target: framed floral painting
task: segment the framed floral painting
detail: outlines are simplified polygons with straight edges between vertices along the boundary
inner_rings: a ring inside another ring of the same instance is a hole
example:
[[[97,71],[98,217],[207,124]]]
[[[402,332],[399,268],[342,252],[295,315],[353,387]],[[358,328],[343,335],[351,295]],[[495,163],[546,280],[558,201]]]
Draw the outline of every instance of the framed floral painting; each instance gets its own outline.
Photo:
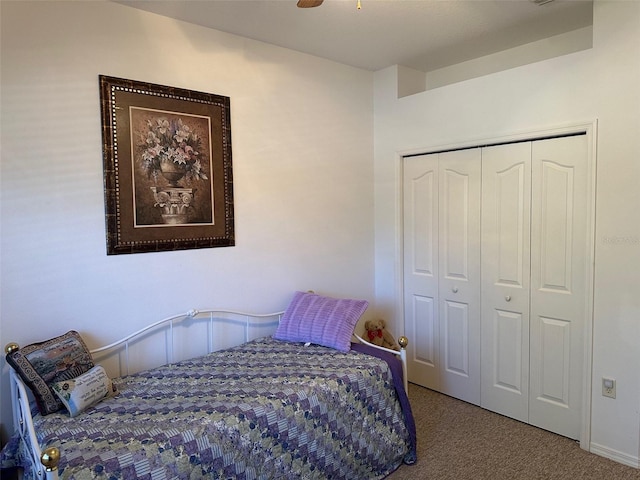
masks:
[[[235,245],[230,113],[229,97],[101,75],[99,79],[100,87],[103,151],[107,255],[229,246]]]

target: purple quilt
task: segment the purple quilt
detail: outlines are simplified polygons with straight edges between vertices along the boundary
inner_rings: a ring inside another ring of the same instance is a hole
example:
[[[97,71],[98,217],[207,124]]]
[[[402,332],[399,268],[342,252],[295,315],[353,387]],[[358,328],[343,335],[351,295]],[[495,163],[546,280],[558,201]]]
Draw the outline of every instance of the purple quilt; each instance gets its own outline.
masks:
[[[229,349],[114,380],[121,394],[99,404],[73,419],[64,412],[34,418],[42,447],[56,446],[61,450],[60,477],[64,479],[267,479],[381,479],[402,464],[415,462],[415,428],[404,390],[397,392],[390,366],[385,360],[358,351],[342,352],[319,346],[285,342],[266,337]],[[22,447],[16,439],[3,449],[0,465],[20,464]],[[25,478],[32,472],[26,465]]]

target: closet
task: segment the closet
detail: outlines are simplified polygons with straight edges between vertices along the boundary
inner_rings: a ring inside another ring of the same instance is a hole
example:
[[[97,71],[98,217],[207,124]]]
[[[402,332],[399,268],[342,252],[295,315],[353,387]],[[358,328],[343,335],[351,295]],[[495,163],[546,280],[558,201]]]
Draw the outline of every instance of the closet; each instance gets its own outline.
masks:
[[[404,298],[405,332],[412,340],[409,345],[409,381],[577,440],[580,436],[588,264],[588,176],[586,134],[553,138],[405,157],[403,167],[404,251]]]

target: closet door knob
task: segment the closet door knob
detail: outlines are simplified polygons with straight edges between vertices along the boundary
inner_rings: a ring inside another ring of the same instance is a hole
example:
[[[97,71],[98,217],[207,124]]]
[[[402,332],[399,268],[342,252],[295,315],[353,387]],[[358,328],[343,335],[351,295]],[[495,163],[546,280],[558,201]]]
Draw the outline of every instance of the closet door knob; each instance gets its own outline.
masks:
[[[452,289],[453,293],[457,293],[458,291],[458,287],[453,287]]]
[[[508,294],[506,297],[505,295],[505,300],[508,302],[510,302],[511,298]]]

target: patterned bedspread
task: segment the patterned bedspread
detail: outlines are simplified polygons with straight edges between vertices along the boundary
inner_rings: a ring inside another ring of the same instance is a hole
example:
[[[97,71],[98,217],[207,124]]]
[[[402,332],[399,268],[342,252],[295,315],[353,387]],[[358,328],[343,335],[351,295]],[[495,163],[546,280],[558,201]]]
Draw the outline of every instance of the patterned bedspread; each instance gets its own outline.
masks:
[[[415,458],[415,447],[395,390],[389,367],[383,360],[357,351],[345,353],[319,346],[283,342],[267,337],[198,358],[169,365],[114,380],[121,394],[99,404],[73,419],[63,412],[34,418],[42,447],[55,446],[61,448],[60,477],[67,479],[198,479],[380,479],[396,469],[406,456]],[[5,450],[5,465],[12,453],[8,444]]]

